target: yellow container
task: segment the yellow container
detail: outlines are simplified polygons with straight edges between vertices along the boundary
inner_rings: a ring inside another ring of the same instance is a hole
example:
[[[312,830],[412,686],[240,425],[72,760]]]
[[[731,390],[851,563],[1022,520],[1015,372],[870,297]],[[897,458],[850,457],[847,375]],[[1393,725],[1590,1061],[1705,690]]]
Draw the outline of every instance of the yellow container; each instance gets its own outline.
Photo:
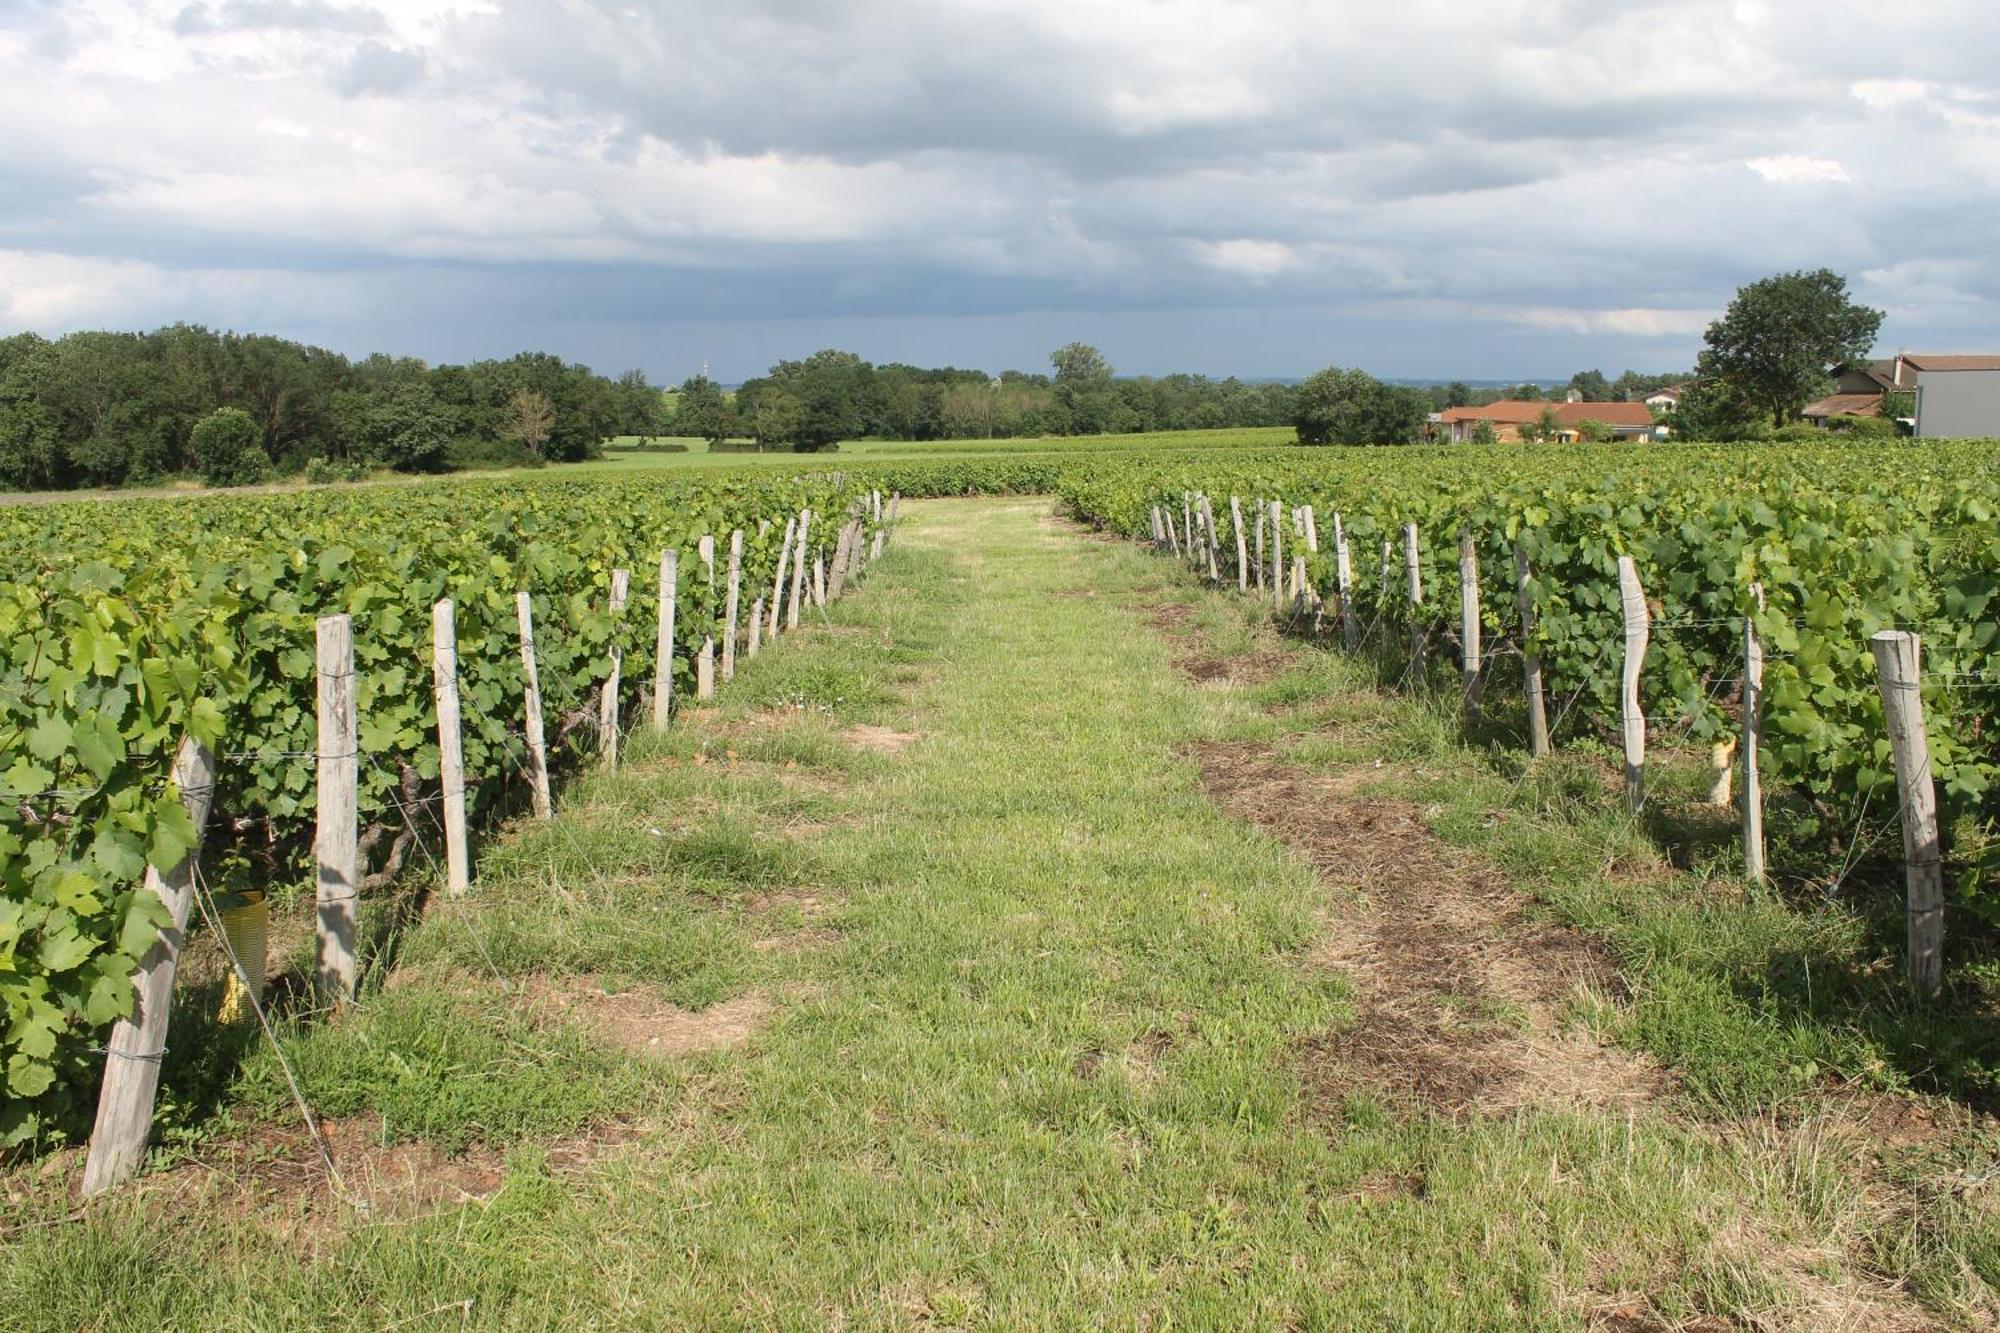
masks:
[[[268,903],[262,891],[245,894],[237,904],[222,908],[220,914],[223,932],[248,982],[248,989],[234,968],[228,974],[218,1016],[223,1023],[234,1023],[254,1016],[253,999],[261,1005],[266,980],[268,924]]]

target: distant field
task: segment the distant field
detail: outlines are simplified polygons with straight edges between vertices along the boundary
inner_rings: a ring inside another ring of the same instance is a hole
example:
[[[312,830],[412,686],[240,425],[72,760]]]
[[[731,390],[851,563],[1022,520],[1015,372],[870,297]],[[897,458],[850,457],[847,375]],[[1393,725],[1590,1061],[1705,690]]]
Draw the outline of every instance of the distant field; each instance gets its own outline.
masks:
[[[706,442],[697,438],[661,438],[658,443],[686,446],[686,453],[643,448],[639,437],[618,437],[606,443],[605,458],[564,468],[589,471],[785,465],[795,467],[803,463],[838,464],[841,460],[906,461],[1139,450],[1273,447],[1289,443],[1296,438],[1291,427],[1257,427],[1198,431],[1179,431],[1079,437],[1050,437],[909,442],[877,440],[844,442],[834,451],[816,454],[782,451],[709,453]]]

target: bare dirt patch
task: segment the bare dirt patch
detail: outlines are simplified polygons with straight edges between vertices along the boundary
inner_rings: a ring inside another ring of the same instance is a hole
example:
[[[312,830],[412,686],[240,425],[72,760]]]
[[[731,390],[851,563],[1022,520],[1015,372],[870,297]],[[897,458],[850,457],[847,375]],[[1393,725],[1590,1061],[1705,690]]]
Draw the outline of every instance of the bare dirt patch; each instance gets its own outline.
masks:
[[[841,733],[842,739],[857,748],[882,753],[897,753],[919,738],[917,734],[901,732],[885,727],[863,724],[858,724]]]
[[[1151,608],[1147,616],[1148,623],[1174,646],[1174,666],[1190,679],[1200,684],[1234,687],[1262,684],[1282,673],[1290,664],[1290,656],[1280,648],[1273,647],[1242,654],[1217,655],[1207,651],[1205,637],[1191,624],[1194,608],[1186,603],[1169,603]]]
[[[583,1024],[600,1037],[634,1053],[664,1058],[746,1046],[769,1020],[774,1006],[766,994],[756,990],[698,1011],[684,1010],[640,988],[610,993],[596,976],[585,975],[561,978],[531,977],[522,981],[523,997],[529,1005]]]
[[[1361,1092],[1441,1113],[1494,1112],[1535,1103],[1627,1108],[1653,1099],[1666,1087],[1665,1075],[1651,1062],[1604,1046],[1561,1022],[1561,1008],[1585,989],[1616,990],[1618,976],[1606,957],[1575,931],[1532,921],[1527,902],[1495,871],[1439,841],[1408,801],[1364,794],[1382,770],[1311,773],[1284,762],[1259,743],[1201,745],[1190,751],[1209,795],[1225,810],[1271,831],[1307,858],[1328,882],[1357,896],[1329,925],[1312,961],[1346,971],[1356,983],[1358,1016],[1353,1027],[1303,1042],[1299,1056],[1308,1087],[1330,1104]]]

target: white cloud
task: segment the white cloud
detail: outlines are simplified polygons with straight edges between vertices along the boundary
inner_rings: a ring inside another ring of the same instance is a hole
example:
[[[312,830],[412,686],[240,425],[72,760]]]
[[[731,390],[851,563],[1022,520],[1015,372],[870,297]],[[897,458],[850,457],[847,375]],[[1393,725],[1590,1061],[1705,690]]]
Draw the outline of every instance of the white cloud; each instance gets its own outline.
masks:
[[[1852,179],[1845,167],[1837,160],[1794,154],[1780,154],[1749,159],[1744,165],[1767,181],[1783,185],[1802,185],[1828,183],[1851,183]]]
[[[1778,269],[1829,265],[1882,289],[1896,319],[1918,321],[1933,304],[2000,326],[2000,271],[1980,224],[2000,199],[2000,86],[1980,55],[2000,44],[2000,10],[1974,0],[1935,0],[1887,25],[1858,0],[1519,0],[1328,4],[1318,0],[742,0],[728,7],[684,0],[95,0],[8,7],[0,0],[0,123],[34,128],[0,139],[0,238],[24,287],[0,294],[4,321],[53,328],[120,322],[142,309],[233,324],[296,306],[283,290],[349,291],[357,322],[399,327],[365,275],[402,266],[477,274],[482,291],[584,291],[549,270],[603,270],[633,289],[668,282],[688,319],[731,319],[751,300],[774,320],[787,308],[878,317],[1057,309],[1212,309],[1233,301],[1317,312],[1370,300],[1409,319],[1471,317],[1508,335],[1692,342],[1737,284]],[[1202,320],[1173,321],[1197,347]]]

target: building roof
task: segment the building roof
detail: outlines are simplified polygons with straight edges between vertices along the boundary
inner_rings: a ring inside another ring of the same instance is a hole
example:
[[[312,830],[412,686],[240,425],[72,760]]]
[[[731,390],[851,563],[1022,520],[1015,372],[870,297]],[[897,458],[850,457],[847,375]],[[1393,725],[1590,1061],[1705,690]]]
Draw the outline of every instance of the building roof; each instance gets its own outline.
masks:
[[[1940,371],[2000,371],[2000,355],[1953,355],[1911,354],[1905,353],[1900,356],[1901,361],[1921,372]]]
[[[1544,411],[1552,411],[1559,426],[1573,430],[1584,420],[1594,420],[1613,427],[1652,429],[1654,423],[1649,409],[1642,403],[1620,402],[1584,402],[1570,403],[1529,400],[1503,400],[1481,408],[1463,407],[1451,409],[1441,415],[1442,422],[1487,420],[1499,425],[1533,425],[1539,422]]]
[[[1807,405],[1801,411],[1801,416],[1825,418],[1837,416],[1867,417],[1880,415],[1884,395],[1880,393],[1837,393]]]

